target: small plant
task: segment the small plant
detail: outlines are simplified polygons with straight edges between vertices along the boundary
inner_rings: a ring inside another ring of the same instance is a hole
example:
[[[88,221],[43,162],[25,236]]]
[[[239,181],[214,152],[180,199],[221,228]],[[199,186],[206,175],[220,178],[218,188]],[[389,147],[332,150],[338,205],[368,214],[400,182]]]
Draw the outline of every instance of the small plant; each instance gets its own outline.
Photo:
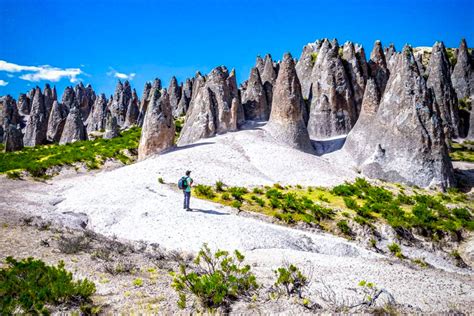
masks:
[[[318,53],[314,52],[312,53],[311,54],[311,65],[314,65],[315,64],[317,59]]]
[[[222,192],[226,191],[224,189],[225,184],[221,181],[216,181],[215,185],[216,191],[217,192]]]
[[[132,281],[134,282],[132,282],[135,287],[142,287],[143,285],[143,280],[141,278],[137,278]]]
[[[8,179],[17,180],[21,179],[21,173],[17,171],[8,171],[6,174],[6,175]]]
[[[159,176],[158,181],[160,184],[164,184],[165,183],[163,178],[161,176],[160,178]]]
[[[225,192],[221,195],[222,200],[226,201],[230,201],[231,199],[231,197],[229,193]]]
[[[328,203],[329,203],[329,200],[325,195],[321,194],[319,196],[318,194],[318,199],[321,201]]]
[[[345,202],[346,207],[352,210],[358,210],[359,208],[358,204],[357,203],[353,198],[344,196],[343,198],[344,204]]]
[[[11,257],[7,257],[6,262],[6,266],[0,270],[0,315],[7,315],[19,313],[36,314],[50,314],[47,305],[74,304],[82,304],[91,302],[90,298],[96,291],[95,284],[86,279],[74,281],[72,274],[64,269],[64,262],[60,261],[59,266],[48,266],[43,261],[30,258],[17,261]]]
[[[255,187],[255,189],[254,187],[252,191],[255,195],[256,194],[260,195],[264,193],[262,189],[257,187]]]
[[[211,186],[198,184],[194,188],[195,191],[198,196],[202,196],[209,199],[213,199],[215,196],[215,194]]]
[[[277,277],[274,286],[281,291],[282,289],[286,294],[289,298],[293,294],[297,294],[300,299],[303,298],[302,293],[303,289],[309,284],[308,278],[299,270],[299,268],[292,264],[286,265],[281,267],[274,271],[274,272]]]
[[[228,190],[234,199],[241,202],[243,201],[243,196],[249,191],[244,187],[232,187],[228,189]]]
[[[423,268],[429,267],[428,266],[428,265],[424,259],[417,258],[412,260],[413,263],[418,265]]]
[[[173,279],[172,286],[177,292],[179,296],[178,307],[185,308],[187,304],[188,296],[193,295],[204,308],[210,309],[222,307],[227,313],[232,302],[243,297],[251,298],[255,290],[259,287],[249,265],[243,265],[244,257],[239,251],[235,250],[232,256],[228,251],[218,250],[213,254],[207,244],[204,244],[190,268],[182,264],[178,273],[172,273]]]
[[[346,220],[342,220],[337,223],[337,226],[341,232],[345,235],[349,235],[351,234],[351,230]]]
[[[377,248],[377,240],[373,238],[371,238],[369,242],[370,246],[373,248]]]
[[[302,188],[302,186],[298,184],[297,183],[296,188],[301,190]]]
[[[273,186],[275,189],[284,190],[284,187],[278,183],[275,183]]]
[[[401,249],[399,245],[396,243],[394,242],[389,245],[388,246],[388,250],[399,259],[403,259],[404,257],[401,251]]]
[[[281,204],[277,198],[273,197],[271,199],[270,197],[269,203],[270,201],[270,205],[272,208],[273,209],[279,208],[281,205]]]
[[[242,202],[237,200],[234,200],[231,204],[231,206],[240,210],[240,209],[242,206]]]

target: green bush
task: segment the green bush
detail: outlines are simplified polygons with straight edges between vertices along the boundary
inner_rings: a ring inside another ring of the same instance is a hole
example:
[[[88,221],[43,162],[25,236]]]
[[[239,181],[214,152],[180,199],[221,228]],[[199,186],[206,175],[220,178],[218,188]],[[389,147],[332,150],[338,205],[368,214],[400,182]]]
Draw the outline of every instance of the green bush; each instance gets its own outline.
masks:
[[[273,186],[275,189],[284,190],[284,187],[278,183],[275,183]]]
[[[198,196],[202,196],[206,198],[211,199],[215,197],[215,194],[211,186],[198,184],[194,188],[195,191]]]
[[[256,187],[254,188],[253,188],[252,192],[255,194],[259,194],[259,195],[263,194],[263,190],[260,188]]]
[[[275,218],[284,222],[288,224],[292,224],[295,223],[295,218],[294,220],[293,215],[292,213],[288,213],[284,212],[285,213],[279,213],[275,214]]]
[[[228,189],[228,190],[234,199],[241,202],[243,201],[243,195],[244,195],[249,192],[248,191],[245,187],[232,187]]]
[[[399,245],[396,243],[394,242],[389,245],[388,244],[388,249],[391,253],[396,255],[397,253],[401,253],[401,249]]]
[[[231,256],[228,251],[218,250],[213,254],[207,245],[204,244],[190,268],[191,270],[185,265],[181,265],[178,273],[172,273],[173,277],[172,287],[176,290],[179,296],[178,306],[185,309],[189,294],[193,295],[205,309],[223,308],[226,313],[232,302],[238,299],[251,296],[254,291],[259,287],[249,265],[243,265],[244,257],[237,249]]]
[[[217,192],[222,192],[226,191],[224,189],[225,184],[221,181],[216,181],[215,185],[216,191]]]
[[[231,200],[231,197],[229,193],[225,192],[221,195],[222,200],[228,201]]]
[[[359,191],[356,187],[350,184],[346,183],[347,184],[342,184],[334,187],[331,191],[332,194],[339,196],[350,196],[357,195]]]
[[[273,209],[280,208],[281,204],[277,198],[273,197],[272,197],[269,199],[270,205]]]
[[[349,235],[351,234],[351,230],[346,220],[340,220],[342,221],[338,221],[337,226],[341,232],[345,235]]]
[[[159,176],[158,181],[160,184],[164,184],[165,183],[162,177],[160,177]]]
[[[268,199],[273,199],[271,198],[279,199],[283,198],[283,195],[281,191],[277,189],[272,188],[272,189],[267,190],[265,194]]]
[[[299,268],[292,264],[280,267],[276,270],[274,272],[277,277],[274,286],[280,291],[284,291],[287,295],[289,297],[294,294],[297,294],[299,298],[302,298],[302,291],[309,283],[308,279],[299,269]]]
[[[231,204],[231,206],[240,210],[241,206],[242,206],[242,202],[237,200],[234,200]]]
[[[354,199],[350,197],[344,196],[343,198],[344,204],[345,202],[346,207],[352,210],[356,210],[360,208],[359,207],[357,203]]]
[[[7,315],[15,313],[36,314],[50,314],[46,305],[73,304],[83,304],[90,301],[90,297],[96,292],[95,284],[86,279],[74,281],[72,274],[64,269],[64,264],[61,260],[57,267],[47,265],[42,261],[29,258],[18,261],[10,257],[6,257],[6,266],[0,270],[0,315]]]

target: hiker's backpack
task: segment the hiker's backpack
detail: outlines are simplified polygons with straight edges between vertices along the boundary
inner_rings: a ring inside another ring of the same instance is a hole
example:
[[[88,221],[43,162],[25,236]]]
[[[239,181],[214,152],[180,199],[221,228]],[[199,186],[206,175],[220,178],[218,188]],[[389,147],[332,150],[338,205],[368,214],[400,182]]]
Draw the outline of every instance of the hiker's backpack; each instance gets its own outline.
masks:
[[[186,184],[187,177],[183,176],[178,182],[178,188],[182,190],[184,190],[187,186],[187,182]]]

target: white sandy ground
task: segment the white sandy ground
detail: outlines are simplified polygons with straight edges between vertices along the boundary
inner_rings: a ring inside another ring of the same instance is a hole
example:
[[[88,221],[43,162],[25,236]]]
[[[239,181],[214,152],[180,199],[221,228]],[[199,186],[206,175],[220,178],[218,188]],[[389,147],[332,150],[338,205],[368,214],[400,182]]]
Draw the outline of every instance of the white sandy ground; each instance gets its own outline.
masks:
[[[453,269],[420,269],[365,249],[344,239],[325,233],[313,233],[280,226],[236,214],[235,210],[202,200],[191,199],[192,213],[182,210],[182,193],[165,184],[159,184],[156,178],[161,177],[168,183],[175,183],[186,169],[191,169],[196,183],[212,184],[221,179],[225,184],[248,186],[274,183],[331,186],[355,178],[357,173],[344,165],[335,165],[323,157],[314,156],[278,145],[260,128],[223,135],[205,140],[132,165],[113,170],[71,178],[55,179],[46,184],[27,184],[21,189],[0,194],[10,194],[11,199],[0,198],[0,208],[19,206],[25,213],[38,214],[51,219],[61,218],[65,212],[85,213],[89,220],[88,227],[102,234],[127,239],[154,242],[168,249],[196,251],[206,242],[213,248],[241,250],[262,279],[273,277],[273,270],[284,261],[300,264],[306,270],[313,270],[313,283],[311,293],[320,288],[322,279],[342,295],[350,297],[359,280],[368,280],[391,292],[399,303],[408,304],[425,312],[436,312],[458,309],[465,311],[474,311],[474,276],[468,269],[463,272]]]

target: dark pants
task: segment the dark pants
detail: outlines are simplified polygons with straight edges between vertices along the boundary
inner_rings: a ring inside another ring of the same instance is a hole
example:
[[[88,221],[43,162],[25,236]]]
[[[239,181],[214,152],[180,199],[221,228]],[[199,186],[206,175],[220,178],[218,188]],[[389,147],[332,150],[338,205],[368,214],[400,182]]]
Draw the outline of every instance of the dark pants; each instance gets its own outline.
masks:
[[[184,204],[183,208],[185,209],[189,209],[190,208],[189,206],[190,202],[191,192],[182,191],[184,192]]]

